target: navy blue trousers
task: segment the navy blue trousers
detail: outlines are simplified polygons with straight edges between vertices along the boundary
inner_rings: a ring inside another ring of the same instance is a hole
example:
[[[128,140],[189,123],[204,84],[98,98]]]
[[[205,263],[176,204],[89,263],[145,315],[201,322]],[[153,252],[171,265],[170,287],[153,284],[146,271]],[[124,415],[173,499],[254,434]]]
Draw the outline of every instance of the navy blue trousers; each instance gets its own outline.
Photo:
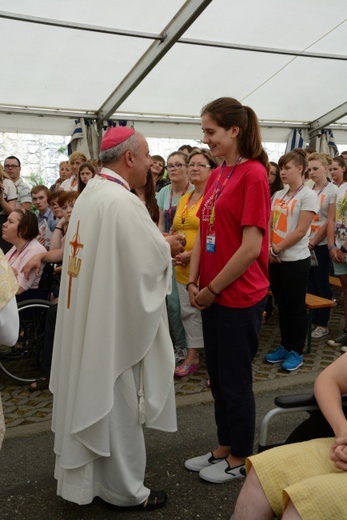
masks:
[[[331,261],[328,249],[326,245],[321,245],[314,248],[317,257],[318,265],[310,268],[308,283],[308,292],[315,295],[325,298],[330,299],[332,298],[332,290],[329,281],[329,277],[331,265]],[[327,327],[330,316],[330,308],[314,309],[312,315],[312,322],[316,325]]]
[[[269,263],[269,269],[270,283],[272,292],[278,307],[279,321],[281,336],[281,343],[288,351],[292,350],[301,355],[305,346],[308,324],[308,316],[305,302],[310,265],[310,257],[305,259],[292,262],[288,261],[280,263]]]
[[[258,348],[258,340],[266,298],[250,308],[230,308],[215,304],[202,312],[202,319],[206,360],[214,403],[218,440],[220,445],[231,446],[231,454],[236,457],[245,457],[251,454],[253,450],[255,423],[255,402],[252,385],[252,362]]]

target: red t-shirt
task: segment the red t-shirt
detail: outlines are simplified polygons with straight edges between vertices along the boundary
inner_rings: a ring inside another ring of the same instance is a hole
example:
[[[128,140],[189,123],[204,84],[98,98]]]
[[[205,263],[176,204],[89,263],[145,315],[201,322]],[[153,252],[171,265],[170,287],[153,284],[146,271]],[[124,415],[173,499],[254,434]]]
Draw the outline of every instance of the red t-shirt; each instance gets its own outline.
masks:
[[[268,278],[268,251],[269,247],[268,230],[268,224],[270,216],[270,203],[269,188],[266,169],[259,161],[248,160],[236,166],[215,204],[215,220],[214,224],[215,240],[215,253],[206,252],[206,237],[209,233],[210,228],[209,221],[214,188],[220,171],[222,167],[217,168],[211,175],[207,184],[203,201],[199,210],[201,250],[200,259],[200,287],[205,287],[222,269],[241,245],[244,226],[256,226],[263,231],[263,239],[260,255],[240,277],[222,291],[215,301],[221,305],[228,307],[243,308],[252,306],[259,302],[267,293],[269,285]],[[223,185],[224,180],[232,169],[226,165],[219,183],[219,187]]]

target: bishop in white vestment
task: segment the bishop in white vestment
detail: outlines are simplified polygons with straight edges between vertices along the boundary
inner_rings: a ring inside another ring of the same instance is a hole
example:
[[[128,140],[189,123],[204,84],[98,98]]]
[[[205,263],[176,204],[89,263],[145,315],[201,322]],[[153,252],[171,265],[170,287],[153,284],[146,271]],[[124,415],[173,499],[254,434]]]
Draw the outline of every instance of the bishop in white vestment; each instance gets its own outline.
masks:
[[[127,128],[118,127],[107,131],[102,142],[100,156],[105,166],[100,175],[90,181],[76,202],[66,237],[50,385],[54,398],[52,427],[55,434],[54,448],[56,455],[55,476],[58,482],[58,495],[77,504],[89,504],[96,495],[112,504],[125,507],[145,504],[151,492],[144,484],[146,457],[142,426],[173,432],[177,430],[173,376],[175,363],[166,314],[165,297],[170,290],[171,270],[171,255],[169,246],[150,217],[144,205],[129,189],[143,184],[151,162],[146,141],[143,136]]]

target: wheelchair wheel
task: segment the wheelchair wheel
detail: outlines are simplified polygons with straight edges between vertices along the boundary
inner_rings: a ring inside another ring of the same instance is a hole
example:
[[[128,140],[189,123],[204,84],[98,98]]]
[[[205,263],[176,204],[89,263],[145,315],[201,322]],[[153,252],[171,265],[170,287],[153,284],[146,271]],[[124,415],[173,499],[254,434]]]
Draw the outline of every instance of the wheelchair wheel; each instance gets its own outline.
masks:
[[[43,300],[29,300],[18,303],[19,321],[20,321],[18,341],[14,347],[7,347],[0,344],[0,370],[13,381],[24,384],[29,384],[37,379],[41,376],[40,369],[40,357],[44,339],[46,314],[48,309],[52,306],[51,302]]]

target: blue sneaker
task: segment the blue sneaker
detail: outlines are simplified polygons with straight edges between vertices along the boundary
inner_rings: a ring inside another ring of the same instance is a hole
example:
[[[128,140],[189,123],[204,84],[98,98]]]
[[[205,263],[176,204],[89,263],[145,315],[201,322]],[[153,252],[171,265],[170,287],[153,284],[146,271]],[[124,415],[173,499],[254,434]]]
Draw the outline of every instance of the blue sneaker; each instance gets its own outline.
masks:
[[[266,354],[264,358],[267,362],[272,363],[278,363],[283,361],[287,359],[288,351],[281,345],[279,345],[274,352]]]
[[[294,371],[298,369],[299,367],[303,365],[303,356],[294,351],[290,351],[287,356],[284,362],[282,363],[281,368],[288,371]]]

